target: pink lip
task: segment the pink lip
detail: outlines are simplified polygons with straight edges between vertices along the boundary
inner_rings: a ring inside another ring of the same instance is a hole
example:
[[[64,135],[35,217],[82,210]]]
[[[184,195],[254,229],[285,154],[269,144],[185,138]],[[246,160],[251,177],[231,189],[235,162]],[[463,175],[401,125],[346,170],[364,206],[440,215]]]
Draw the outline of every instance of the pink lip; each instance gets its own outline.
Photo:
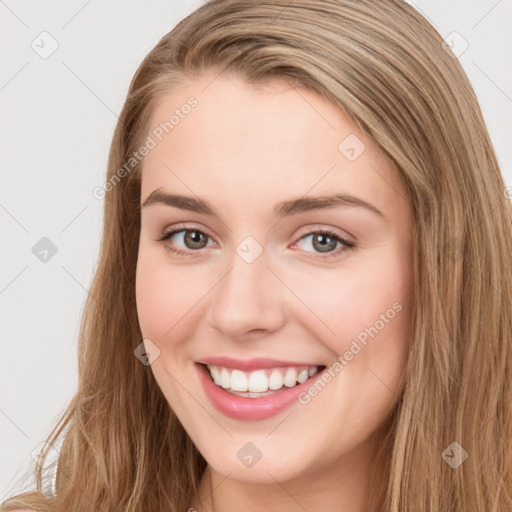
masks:
[[[320,371],[313,377],[294,387],[285,389],[260,398],[247,398],[231,394],[215,384],[208,370],[203,364],[195,363],[201,381],[206,394],[214,406],[223,414],[234,419],[252,421],[267,419],[279,413],[289,407],[298,400],[299,395],[310,387],[325,370]],[[279,366],[283,366],[283,362],[279,361]]]
[[[217,356],[219,357],[210,357],[202,359],[201,361],[196,361],[199,363],[224,367],[234,369],[238,369],[247,371],[259,369],[281,367],[287,367],[291,366],[295,367],[312,366],[323,366],[321,363],[319,364],[308,362],[296,362],[279,360],[267,358],[256,358],[247,360],[243,360],[227,357]]]

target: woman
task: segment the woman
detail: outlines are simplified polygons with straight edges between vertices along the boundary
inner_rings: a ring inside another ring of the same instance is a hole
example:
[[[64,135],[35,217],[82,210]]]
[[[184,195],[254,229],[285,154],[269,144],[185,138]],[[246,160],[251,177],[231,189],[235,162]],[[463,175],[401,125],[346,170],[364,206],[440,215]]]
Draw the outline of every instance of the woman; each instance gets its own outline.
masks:
[[[62,437],[54,497],[43,494],[41,468],[37,471],[39,491],[6,501],[3,509],[66,510],[254,510],[453,511],[509,510],[512,506],[510,460],[512,339],[512,212],[498,164],[475,95],[463,70],[435,30],[410,6],[401,2],[278,0],[270,3],[213,0],[179,23],[146,57],[134,77],[114,135],[104,187],[105,221],[100,259],[81,327],[79,391],[48,441],[52,446]]]

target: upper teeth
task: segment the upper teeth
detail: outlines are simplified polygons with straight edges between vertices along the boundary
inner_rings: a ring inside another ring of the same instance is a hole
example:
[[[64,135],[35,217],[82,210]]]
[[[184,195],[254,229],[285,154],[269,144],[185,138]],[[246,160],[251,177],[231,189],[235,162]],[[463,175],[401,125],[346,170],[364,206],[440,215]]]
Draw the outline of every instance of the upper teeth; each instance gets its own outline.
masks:
[[[291,367],[280,369],[276,368],[272,369],[263,369],[250,372],[211,365],[206,365],[216,384],[224,388],[242,392],[246,391],[255,392],[265,392],[269,390],[278,390],[284,386],[291,387],[295,386],[297,382],[302,383],[315,374],[318,370],[318,366],[300,367]]]

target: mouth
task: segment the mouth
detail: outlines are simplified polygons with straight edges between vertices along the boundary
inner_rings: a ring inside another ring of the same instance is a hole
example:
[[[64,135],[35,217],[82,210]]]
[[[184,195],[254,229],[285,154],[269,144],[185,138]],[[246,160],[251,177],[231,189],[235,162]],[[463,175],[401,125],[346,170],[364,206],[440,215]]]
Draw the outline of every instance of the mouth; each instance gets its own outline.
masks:
[[[259,398],[283,391],[297,386],[305,382],[324,369],[325,365],[294,366],[284,367],[264,368],[251,371],[229,368],[217,365],[203,364],[215,384],[231,394],[253,399]]]
[[[326,365],[318,365],[286,366],[243,370],[217,365],[196,362],[195,365],[206,396],[214,407],[224,415],[237,420],[254,421],[267,419],[283,411],[296,403],[300,403],[300,396],[308,390],[317,380],[321,378],[326,370]]]

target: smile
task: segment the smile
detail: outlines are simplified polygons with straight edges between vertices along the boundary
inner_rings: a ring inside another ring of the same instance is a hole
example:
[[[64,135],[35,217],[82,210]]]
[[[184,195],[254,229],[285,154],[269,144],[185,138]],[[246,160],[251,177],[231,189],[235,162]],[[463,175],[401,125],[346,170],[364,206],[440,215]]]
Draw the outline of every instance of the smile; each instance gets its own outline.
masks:
[[[321,377],[326,369],[324,365],[260,368],[251,371],[225,367],[219,365],[196,363],[195,364],[203,389],[208,400],[218,411],[224,415],[237,420],[254,421],[267,419],[278,414],[299,401],[300,394],[306,391],[315,381]]]
[[[206,365],[216,385],[221,387],[230,393],[250,398],[258,398],[271,394],[284,388],[290,388],[303,383],[318,372],[320,366],[298,367],[289,367],[266,369],[260,369],[249,372],[241,370],[212,365]]]

